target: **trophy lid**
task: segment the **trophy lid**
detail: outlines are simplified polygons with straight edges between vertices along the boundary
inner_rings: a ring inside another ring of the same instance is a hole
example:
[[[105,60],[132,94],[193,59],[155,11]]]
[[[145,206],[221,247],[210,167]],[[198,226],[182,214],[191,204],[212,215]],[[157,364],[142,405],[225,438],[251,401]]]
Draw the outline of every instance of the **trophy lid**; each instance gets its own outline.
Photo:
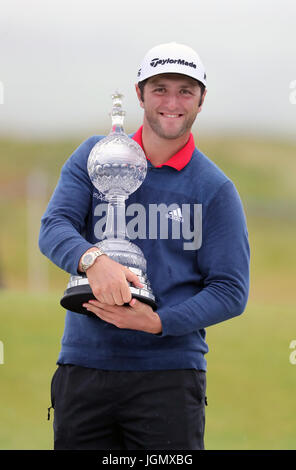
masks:
[[[122,196],[126,198],[140,186],[144,180],[147,172],[147,160],[144,152],[140,146],[124,132],[123,124],[125,112],[122,108],[122,101],[123,95],[117,91],[112,94],[112,109],[110,114],[112,122],[111,132],[106,137],[98,141],[90,152],[87,165],[89,176],[94,186],[108,199],[113,196]]]

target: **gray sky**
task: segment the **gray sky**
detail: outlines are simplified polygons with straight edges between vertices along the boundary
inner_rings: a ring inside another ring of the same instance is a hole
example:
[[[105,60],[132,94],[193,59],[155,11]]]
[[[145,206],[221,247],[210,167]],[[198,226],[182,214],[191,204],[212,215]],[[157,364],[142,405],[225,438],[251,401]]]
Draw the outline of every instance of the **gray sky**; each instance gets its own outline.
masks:
[[[208,80],[208,92],[203,110],[193,129],[205,133],[226,132],[262,133],[260,134],[294,136],[296,125],[296,104],[292,104],[290,84],[296,80],[296,0],[151,0],[143,2],[128,0],[123,1],[83,0],[2,0],[0,15],[0,54],[1,60],[0,79],[2,86],[3,102],[0,106],[0,134],[36,136],[90,135],[99,134],[110,124],[108,113],[111,107],[111,94],[117,88],[125,95],[124,104],[126,112],[125,127],[129,132],[141,124],[142,112],[138,105],[134,89],[138,67],[146,51],[159,43],[175,41],[189,45],[197,51],[206,68]]]

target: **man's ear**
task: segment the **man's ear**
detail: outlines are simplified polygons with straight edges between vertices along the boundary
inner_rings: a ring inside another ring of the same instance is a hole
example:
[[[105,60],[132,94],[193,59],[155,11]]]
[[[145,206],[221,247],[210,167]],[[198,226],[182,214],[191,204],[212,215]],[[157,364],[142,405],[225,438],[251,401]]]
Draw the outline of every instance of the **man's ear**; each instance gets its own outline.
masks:
[[[144,108],[143,103],[141,97],[141,92],[139,87],[138,84],[135,84],[135,87],[138,99],[141,107]]]
[[[202,94],[201,100],[199,106],[199,111],[201,111],[202,106],[206,95],[207,93],[207,89],[204,89],[203,96]]]

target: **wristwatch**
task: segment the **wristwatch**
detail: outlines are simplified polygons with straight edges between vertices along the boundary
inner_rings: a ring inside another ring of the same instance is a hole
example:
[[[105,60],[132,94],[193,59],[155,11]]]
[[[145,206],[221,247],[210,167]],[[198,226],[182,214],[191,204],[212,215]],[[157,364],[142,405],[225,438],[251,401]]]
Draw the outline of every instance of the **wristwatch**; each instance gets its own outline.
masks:
[[[86,253],[82,256],[81,263],[82,268],[84,272],[93,265],[97,257],[98,257],[105,254],[102,250],[98,249],[95,251],[90,251]]]

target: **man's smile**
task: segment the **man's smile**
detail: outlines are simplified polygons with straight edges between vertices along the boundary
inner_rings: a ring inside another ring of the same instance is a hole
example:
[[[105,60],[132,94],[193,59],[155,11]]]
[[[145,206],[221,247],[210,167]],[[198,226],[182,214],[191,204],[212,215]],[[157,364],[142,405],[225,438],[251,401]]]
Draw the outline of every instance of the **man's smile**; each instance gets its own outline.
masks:
[[[159,114],[164,117],[167,118],[179,118],[183,116],[183,114],[174,114],[164,113],[160,112]]]

